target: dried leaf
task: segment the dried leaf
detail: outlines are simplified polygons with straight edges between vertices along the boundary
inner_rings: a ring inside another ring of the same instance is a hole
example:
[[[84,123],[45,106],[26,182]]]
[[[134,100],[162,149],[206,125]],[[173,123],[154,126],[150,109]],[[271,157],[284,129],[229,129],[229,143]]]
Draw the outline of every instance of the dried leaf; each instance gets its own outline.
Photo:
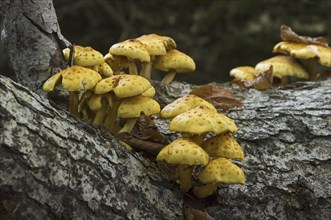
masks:
[[[272,85],[273,80],[272,73],[272,65],[268,70],[257,75],[255,79],[251,81],[247,81],[242,79],[235,79],[231,82],[241,87],[249,88],[253,88],[259,90],[265,90],[271,87]]]
[[[242,107],[242,102],[236,98],[234,94],[226,88],[218,86],[214,84],[208,84],[199,87],[190,92],[190,94],[193,94],[211,103],[216,107],[214,108],[220,108],[225,110],[236,107]]]
[[[147,139],[155,141],[159,143],[166,144],[168,143],[167,140],[164,135],[159,132],[157,128],[154,124],[153,119],[152,121],[151,117],[147,116],[142,112],[142,113],[138,119],[136,124],[135,126],[139,132],[140,133],[139,135],[140,137],[144,137]]]
[[[313,44],[320,45],[328,47],[328,42],[327,44],[326,38],[322,37],[316,37],[314,38],[306,36],[301,36],[297,34],[289,27],[285,25],[282,25],[280,28],[280,36],[283,41],[289,41],[306,44]]]
[[[186,208],[185,211],[185,220],[215,220],[214,218],[210,216],[207,212],[196,209],[190,208]]]

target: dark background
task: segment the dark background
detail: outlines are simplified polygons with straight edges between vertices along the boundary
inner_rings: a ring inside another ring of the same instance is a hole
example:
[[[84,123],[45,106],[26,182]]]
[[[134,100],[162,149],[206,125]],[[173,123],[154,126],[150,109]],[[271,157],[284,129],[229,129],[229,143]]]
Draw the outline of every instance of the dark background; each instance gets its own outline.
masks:
[[[331,0],[219,0],[53,0],[62,33],[70,42],[85,46],[91,46],[106,55],[110,46],[116,42],[146,34],[155,33],[172,37],[177,43],[178,49],[189,55],[195,60],[197,68],[194,73],[178,74],[175,79],[197,84],[204,84],[212,81],[217,82],[230,81],[229,70],[240,65],[254,65],[258,62],[272,56],[271,50],[276,43],[280,41],[279,28],[282,24],[286,24],[299,34],[313,36],[326,36],[330,42],[331,35]],[[12,72],[2,45],[0,50],[0,72]],[[160,74],[153,77],[160,77]]]

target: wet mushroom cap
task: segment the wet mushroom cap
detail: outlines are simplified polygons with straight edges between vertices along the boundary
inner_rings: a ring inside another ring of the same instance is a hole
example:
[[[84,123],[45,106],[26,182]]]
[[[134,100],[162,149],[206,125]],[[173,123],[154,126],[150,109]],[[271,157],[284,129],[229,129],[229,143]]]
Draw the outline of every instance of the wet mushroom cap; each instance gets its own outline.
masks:
[[[118,108],[118,111],[117,116],[120,118],[138,118],[141,114],[143,111],[145,115],[149,115],[158,114],[160,111],[160,106],[156,101],[151,98],[143,96],[135,96],[133,97],[127,98],[123,100]]]
[[[207,166],[203,168],[203,169],[198,176],[199,180],[203,183],[210,183],[214,182],[216,183],[220,182],[230,184],[245,184],[246,179],[243,170],[228,159],[220,157],[210,161]]]
[[[207,153],[198,145],[194,142],[186,138],[178,138],[162,149],[159,153],[156,160],[165,161],[170,164],[176,164],[197,165],[205,165],[209,162],[209,157]]]
[[[217,111],[213,105],[205,100],[197,96],[192,94],[189,94],[179,98],[165,106],[161,111],[160,116],[163,118],[172,118],[180,114],[198,106],[201,105],[207,106],[210,109],[215,112],[217,112]]]
[[[280,78],[288,76],[293,76],[299,78],[307,79],[309,78],[309,74],[305,68],[297,61],[293,57],[289,56],[277,55],[279,56],[276,56],[260,62],[256,64],[255,69],[257,74],[267,71],[272,65],[273,69],[272,75],[276,77]]]
[[[242,79],[250,81],[254,79],[255,79],[255,68],[250,66],[240,66],[235,68],[234,67],[231,71],[230,69],[230,76],[231,76],[238,79]]]
[[[75,45],[74,48],[75,51],[74,56],[74,65],[82,66],[86,67],[87,66],[92,66],[100,64],[104,62],[103,55],[99,52],[90,47],[84,47],[77,45]],[[70,50],[71,49],[67,48],[63,50],[63,54],[64,54],[66,60],[68,61],[70,52]]]
[[[183,132],[193,134],[201,134],[206,133],[210,131],[214,133],[214,134],[218,134],[223,133],[228,131],[231,132],[236,132],[237,128],[234,122],[229,118],[223,114],[215,112],[207,107],[200,105],[190,110],[178,115],[172,119],[169,125],[169,130],[174,131]]]
[[[311,59],[316,58],[320,64],[329,67],[331,67],[331,48],[325,46],[312,44],[308,44],[292,42],[283,41],[274,46],[273,51],[275,53],[280,53],[285,54],[301,59]]]
[[[150,56],[144,45],[139,41],[134,39],[129,39],[131,40],[128,40],[121,42],[115,44],[110,47],[109,52],[110,54],[124,56],[132,59],[136,59],[141,61],[144,62],[150,62]]]
[[[245,158],[244,153],[242,149],[235,139],[233,137],[231,133],[223,133],[225,134],[220,134],[216,136],[209,138],[202,143],[202,148],[212,157],[222,157],[231,159],[235,159],[244,160]]]
[[[181,73],[186,72],[190,72],[194,71],[196,67],[195,64],[194,60],[192,58],[176,49],[171,49],[173,50],[170,50],[164,55],[156,57],[153,67],[156,69],[164,71],[175,70]]]

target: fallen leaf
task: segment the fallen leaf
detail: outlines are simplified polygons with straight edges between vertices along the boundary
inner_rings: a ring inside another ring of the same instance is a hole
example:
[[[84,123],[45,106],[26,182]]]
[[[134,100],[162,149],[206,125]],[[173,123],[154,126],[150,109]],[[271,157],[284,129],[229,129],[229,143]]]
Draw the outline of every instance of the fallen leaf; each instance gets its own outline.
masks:
[[[247,81],[242,79],[235,79],[231,82],[241,87],[248,88],[253,88],[257,90],[265,90],[271,87],[272,85],[273,80],[272,73],[272,65],[268,70],[257,75],[255,79],[251,81]]]
[[[198,87],[189,93],[193,94],[211,103],[216,107],[214,108],[220,108],[225,110],[236,107],[242,107],[242,102],[236,98],[234,94],[229,90],[223,87],[215,85],[216,84],[209,84]]]
[[[306,44],[313,44],[320,45],[328,47],[328,42],[327,44],[326,38],[322,37],[316,37],[314,38],[306,36],[301,36],[297,34],[289,27],[285,25],[281,25],[280,30],[280,36],[283,41],[289,41]]]
[[[185,211],[185,220],[215,220],[214,218],[210,216],[207,212],[196,209],[190,208],[186,208]]]

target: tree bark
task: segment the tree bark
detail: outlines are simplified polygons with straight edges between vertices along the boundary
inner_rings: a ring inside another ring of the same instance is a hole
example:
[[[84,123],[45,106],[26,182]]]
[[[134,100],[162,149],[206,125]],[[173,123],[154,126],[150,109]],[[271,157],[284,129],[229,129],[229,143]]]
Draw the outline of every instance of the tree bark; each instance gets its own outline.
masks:
[[[183,219],[182,211],[183,204],[206,211],[216,219],[330,219],[331,197],[331,120],[331,105],[330,88],[331,80],[315,82],[301,82],[282,89],[274,88],[263,92],[230,87],[244,102],[244,108],[228,110],[227,114],[234,119],[239,129],[235,136],[243,148],[246,156],[244,162],[236,162],[245,172],[247,179],[246,186],[222,185],[216,196],[201,200],[185,198],[185,202],[179,191],[179,187],[165,180],[165,176],[157,169],[154,159],[133,151],[129,152],[101,127],[95,127],[69,115],[47,100],[4,77],[0,77],[0,214],[0,218],[62,219]],[[156,97],[162,106],[189,91],[195,86],[176,82],[166,87],[154,82],[158,92]],[[176,134],[167,130],[167,122],[163,120],[156,120],[157,127],[171,140]]]
[[[2,21],[2,29],[1,36],[3,44],[6,46],[10,60],[14,70],[17,81],[28,87],[33,91],[37,91],[39,94],[43,94],[42,85],[52,74],[66,67],[66,64],[61,50],[70,44],[61,34],[54,8],[51,0],[26,0],[22,1],[14,0],[4,0],[0,2],[0,9]]]

